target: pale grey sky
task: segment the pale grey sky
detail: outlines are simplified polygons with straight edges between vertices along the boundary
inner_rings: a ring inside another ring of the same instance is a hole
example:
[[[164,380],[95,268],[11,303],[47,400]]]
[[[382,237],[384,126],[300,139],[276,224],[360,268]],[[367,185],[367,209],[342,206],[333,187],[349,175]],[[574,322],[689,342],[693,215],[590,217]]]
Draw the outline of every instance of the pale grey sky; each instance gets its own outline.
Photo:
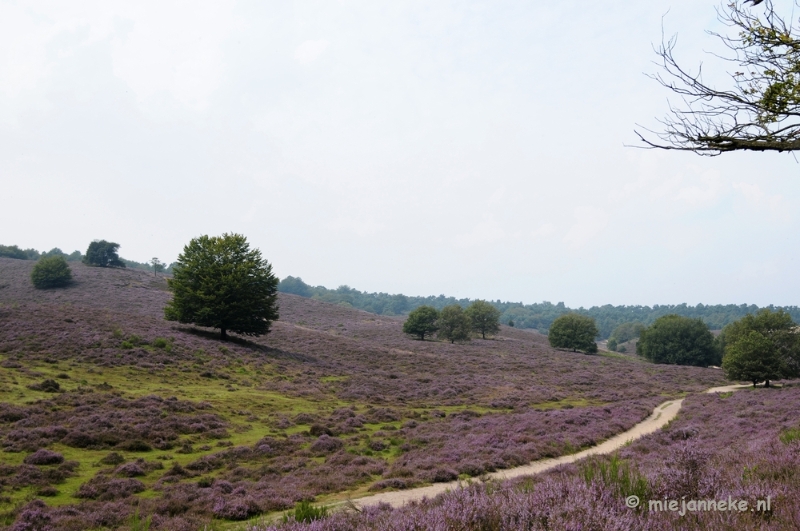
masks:
[[[666,112],[668,93],[643,74],[657,72],[652,45],[660,40],[662,15],[667,33],[679,33],[678,55],[694,67],[703,59],[708,78],[725,81],[724,67],[705,53],[719,48],[704,30],[719,29],[713,3],[694,0],[517,2],[490,1],[149,2],[31,2],[0,0],[0,244],[84,251],[92,239],[116,240],[124,257],[145,262],[154,256],[170,263],[193,236],[240,231],[272,262],[279,277],[291,275],[332,288],[344,283],[361,290],[525,301],[563,301],[568,305],[698,303],[798,304],[800,166],[790,154],[735,154],[709,159],[687,154],[632,149],[635,122],[651,126]]]

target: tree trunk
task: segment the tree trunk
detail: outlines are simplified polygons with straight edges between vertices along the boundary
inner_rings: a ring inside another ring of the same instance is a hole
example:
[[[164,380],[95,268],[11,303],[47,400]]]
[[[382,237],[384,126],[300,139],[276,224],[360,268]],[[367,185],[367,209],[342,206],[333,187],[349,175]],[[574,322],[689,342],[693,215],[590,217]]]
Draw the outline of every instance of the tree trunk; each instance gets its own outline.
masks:
[[[769,388],[770,386],[770,380],[766,379],[768,380],[765,380],[765,388]]]
[[[482,331],[482,339],[486,340],[485,339],[485,331]]]
[[[226,328],[222,327],[221,330],[221,338],[223,341],[227,341],[228,337],[227,333]]]
[[[753,387],[756,388],[757,382],[756,380],[753,380]]]

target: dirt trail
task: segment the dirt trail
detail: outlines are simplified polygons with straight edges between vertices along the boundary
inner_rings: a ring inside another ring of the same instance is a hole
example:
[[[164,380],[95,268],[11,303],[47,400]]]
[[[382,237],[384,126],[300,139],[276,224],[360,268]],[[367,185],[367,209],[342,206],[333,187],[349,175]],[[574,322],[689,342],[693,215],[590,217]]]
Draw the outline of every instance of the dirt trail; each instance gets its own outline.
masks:
[[[519,467],[498,471],[487,475],[492,479],[502,480],[541,473],[560,465],[577,461],[589,456],[607,454],[617,450],[628,442],[657,431],[675,418],[682,405],[683,399],[664,402],[656,407],[650,416],[630,429],[611,438],[598,445],[574,454],[540,460]],[[429,486],[400,491],[387,492],[368,496],[352,500],[353,505],[362,507],[386,503],[394,507],[399,507],[411,501],[434,497],[447,491],[456,489],[464,483],[457,481],[446,483],[437,483]],[[731,385],[707,389],[706,393],[717,393],[734,391],[749,386],[743,385]]]

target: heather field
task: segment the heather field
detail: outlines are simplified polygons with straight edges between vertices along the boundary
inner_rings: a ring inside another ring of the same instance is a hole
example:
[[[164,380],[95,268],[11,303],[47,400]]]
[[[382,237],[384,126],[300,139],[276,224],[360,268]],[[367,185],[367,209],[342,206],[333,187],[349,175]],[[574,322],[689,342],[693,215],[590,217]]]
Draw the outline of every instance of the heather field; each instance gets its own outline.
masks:
[[[687,398],[678,418],[663,430],[630,444],[615,455],[567,465],[541,476],[502,483],[476,483],[438,497],[398,509],[385,506],[366,508],[362,512],[344,511],[310,524],[252,525],[248,531],[397,531],[410,529],[479,531],[523,529],[534,530],[591,530],[618,531],[639,530],[668,531],[694,529],[721,531],[769,530],[791,531],[800,529],[800,413],[800,387],[787,386],[782,389],[747,389],[734,393],[693,395]],[[676,500],[678,511],[650,508],[650,501]],[[626,497],[637,494],[641,505],[633,508],[626,506]],[[706,511],[691,503],[704,500]],[[715,501],[714,511],[709,509],[709,500]],[[732,500],[734,509],[727,508]]]
[[[302,500],[330,502],[380,491],[467,478],[588,447],[643,420],[659,402],[725,383],[717,369],[651,365],[631,356],[608,354],[593,356],[553,350],[539,333],[504,327],[498,337],[462,345],[412,339],[401,334],[402,320],[290,295],[280,296],[280,317],[267,337],[220,342],[214,332],[163,321],[163,308],[169,297],[165,281],[141,271],[91,268],[71,263],[75,283],[66,289],[35,291],[28,280],[33,262],[0,258],[0,526],[17,531],[32,529],[135,529],[137,515],[152,516],[151,529],[188,530],[242,528],[242,521],[269,519]],[[681,444],[708,451],[719,437],[735,437],[736,433],[711,433],[703,408],[735,408],[749,391],[724,399],[692,395],[670,430],[648,440],[649,452],[637,443],[625,450],[627,458],[641,463],[642,474],[660,477],[658,452],[675,450]],[[465,496],[477,497],[501,511],[513,496],[524,496],[528,507],[550,491],[512,485],[484,487],[402,512],[374,511],[365,516],[341,515],[329,520],[330,529],[348,529],[346,521],[368,529],[391,529],[405,518],[424,518],[450,503],[470,503]],[[585,497],[604,495],[603,486],[582,484],[569,470],[534,482],[567,488]],[[773,434],[796,422],[787,404],[766,431]],[[747,410],[758,416],[773,402],[756,400]],[[617,512],[619,519],[643,518],[636,511]],[[785,456],[795,446],[775,443]],[[501,497],[486,494],[496,487]]]

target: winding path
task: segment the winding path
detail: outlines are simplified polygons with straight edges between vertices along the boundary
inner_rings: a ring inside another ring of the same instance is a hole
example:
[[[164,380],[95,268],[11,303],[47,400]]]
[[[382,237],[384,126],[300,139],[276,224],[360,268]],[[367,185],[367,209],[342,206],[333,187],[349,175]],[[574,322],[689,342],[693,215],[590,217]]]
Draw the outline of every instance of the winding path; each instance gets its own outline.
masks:
[[[490,479],[503,480],[542,473],[560,465],[574,462],[593,455],[608,454],[622,447],[628,442],[657,431],[676,417],[682,405],[683,399],[664,402],[656,407],[650,416],[630,429],[611,438],[598,445],[577,453],[535,461],[527,465],[503,470],[488,474]],[[434,497],[447,491],[457,489],[464,482],[454,481],[400,491],[386,492],[351,500],[349,502],[358,507],[363,507],[386,503],[394,507],[399,507],[409,502]],[[707,389],[706,393],[730,392],[750,386],[744,385],[731,385]]]

